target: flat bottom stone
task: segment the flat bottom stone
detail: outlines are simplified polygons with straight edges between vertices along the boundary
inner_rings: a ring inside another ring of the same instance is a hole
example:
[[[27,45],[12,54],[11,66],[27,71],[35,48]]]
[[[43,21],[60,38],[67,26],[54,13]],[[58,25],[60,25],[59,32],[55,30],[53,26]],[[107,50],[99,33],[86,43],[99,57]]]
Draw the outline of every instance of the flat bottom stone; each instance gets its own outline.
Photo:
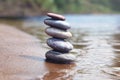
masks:
[[[63,53],[52,50],[50,51],[48,51],[45,56],[46,56],[46,61],[49,62],[61,64],[65,64],[72,63],[75,61],[75,56],[71,54],[67,54],[69,53],[65,54],[65,52],[63,55]]]

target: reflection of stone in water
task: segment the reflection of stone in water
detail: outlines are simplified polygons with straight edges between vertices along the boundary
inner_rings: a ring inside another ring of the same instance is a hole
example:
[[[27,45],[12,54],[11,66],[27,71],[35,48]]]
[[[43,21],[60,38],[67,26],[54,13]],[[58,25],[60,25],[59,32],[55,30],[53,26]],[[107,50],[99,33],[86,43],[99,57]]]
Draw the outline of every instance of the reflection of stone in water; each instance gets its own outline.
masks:
[[[113,36],[115,40],[119,40],[120,42],[120,33],[116,33],[118,34],[114,34]]]
[[[104,71],[102,72],[107,74],[111,76],[112,76],[111,79],[116,80],[116,79],[119,80],[120,78],[120,67],[113,67],[109,68],[105,68],[101,71]]]
[[[120,43],[114,43],[113,45],[112,43],[112,47],[116,50],[116,49],[120,50]]]
[[[116,54],[116,58],[114,60],[115,64],[112,66],[119,67],[120,67],[120,51],[114,51]]]
[[[116,55],[115,54],[116,58],[114,60],[115,64],[112,66],[119,67],[120,67],[120,34],[115,34],[112,36],[114,40],[114,42],[111,42],[111,44],[114,50],[114,52]]]
[[[75,66],[75,64],[63,64],[62,65],[60,64],[47,63],[46,61],[46,65],[48,69],[48,73],[45,74],[43,78],[45,80],[72,80],[73,78],[74,73],[75,75],[75,70],[73,69]]]

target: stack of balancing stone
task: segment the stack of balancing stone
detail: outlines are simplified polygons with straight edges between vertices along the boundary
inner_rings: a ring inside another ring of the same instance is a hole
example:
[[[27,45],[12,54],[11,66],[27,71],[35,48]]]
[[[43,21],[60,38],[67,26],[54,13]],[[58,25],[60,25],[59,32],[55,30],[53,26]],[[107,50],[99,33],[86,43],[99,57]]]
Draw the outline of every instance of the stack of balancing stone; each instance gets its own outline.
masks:
[[[53,13],[47,13],[47,16],[50,18],[45,19],[44,22],[46,25],[51,26],[45,29],[46,34],[47,34],[53,38],[51,38],[47,39],[47,45],[53,49],[53,50],[48,51],[45,55],[46,57],[46,61],[52,62],[55,63],[60,63],[64,64],[69,63],[73,63],[75,61],[75,57],[74,55],[69,53],[71,49],[72,50],[73,49],[73,45],[66,40],[67,39],[73,36],[72,35],[72,34],[67,30],[71,28],[69,22],[68,24],[65,20],[65,17],[61,15]]]

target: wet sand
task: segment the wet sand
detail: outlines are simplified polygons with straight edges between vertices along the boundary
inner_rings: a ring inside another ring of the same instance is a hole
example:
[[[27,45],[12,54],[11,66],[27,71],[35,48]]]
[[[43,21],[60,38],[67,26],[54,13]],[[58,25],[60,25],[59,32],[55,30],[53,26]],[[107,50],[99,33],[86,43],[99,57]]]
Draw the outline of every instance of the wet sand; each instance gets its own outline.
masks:
[[[45,57],[44,55],[47,50],[47,49],[43,48],[45,47],[41,45],[40,41],[36,38],[28,34],[18,30],[10,26],[2,24],[0,24],[0,80],[42,80],[42,79],[46,80],[50,80],[54,79],[59,76],[59,78],[67,73],[67,69],[69,69],[70,70],[73,65],[64,65],[60,66],[59,64],[54,64],[45,62]],[[61,74],[59,74],[58,69],[60,72],[60,69],[64,71],[65,68],[66,70],[66,72],[64,72]],[[53,74],[51,76],[51,70]],[[54,74],[56,75],[53,75]]]

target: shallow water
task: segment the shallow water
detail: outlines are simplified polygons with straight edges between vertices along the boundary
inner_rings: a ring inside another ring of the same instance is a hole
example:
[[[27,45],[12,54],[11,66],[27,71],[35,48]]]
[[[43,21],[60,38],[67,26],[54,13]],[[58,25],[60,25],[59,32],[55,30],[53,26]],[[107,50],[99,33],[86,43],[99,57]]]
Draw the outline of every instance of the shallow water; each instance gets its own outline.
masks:
[[[69,41],[74,45],[74,49],[71,52],[72,55],[73,53],[76,57],[76,63],[74,64],[64,64],[66,65],[54,64],[45,62],[46,67],[47,65],[48,71],[41,77],[45,80],[120,80],[120,15],[65,15],[67,19],[68,22],[71,23],[72,28],[70,31],[72,32],[73,36]],[[44,33],[44,29],[48,26],[45,26],[43,23],[43,19],[47,17],[35,17],[33,18],[29,18],[21,20],[5,20],[1,19],[0,22],[3,23],[18,26],[16,27],[22,30],[35,36],[41,40],[41,42],[44,46],[46,48],[50,49],[45,43],[47,38],[49,38],[49,36]]]

